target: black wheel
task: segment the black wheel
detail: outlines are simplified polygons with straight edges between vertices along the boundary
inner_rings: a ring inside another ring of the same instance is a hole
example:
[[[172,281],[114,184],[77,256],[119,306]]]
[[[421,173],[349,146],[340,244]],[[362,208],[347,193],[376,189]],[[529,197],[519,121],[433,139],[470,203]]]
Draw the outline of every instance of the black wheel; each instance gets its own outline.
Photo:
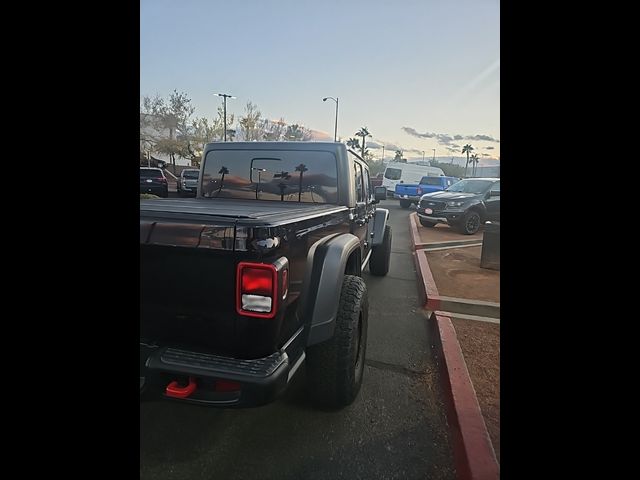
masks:
[[[437,222],[433,222],[426,220],[422,218],[419,218],[420,224],[425,227],[436,227],[434,226],[438,223]]]
[[[369,267],[370,273],[376,276],[384,276],[388,273],[390,262],[390,258],[392,238],[392,231],[390,225],[385,225],[384,234],[382,244],[375,247],[373,247],[369,263]]]
[[[473,210],[466,213],[461,222],[458,226],[458,230],[462,233],[466,235],[472,235],[476,233],[479,229],[481,225],[481,219],[480,215],[477,211],[473,211]]]
[[[409,200],[405,200],[401,199],[400,202],[400,204],[401,208],[405,208],[403,209],[409,208],[412,202]]]
[[[368,300],[366,286],[362,278],[345,274],[339,302],[335,330],[333,338],[320,344],[307,348],[306,367],[308,386],[313,400],[326,407],[339,408],[350,405],[355,399],[361,387],[364,369],[368,319]]]

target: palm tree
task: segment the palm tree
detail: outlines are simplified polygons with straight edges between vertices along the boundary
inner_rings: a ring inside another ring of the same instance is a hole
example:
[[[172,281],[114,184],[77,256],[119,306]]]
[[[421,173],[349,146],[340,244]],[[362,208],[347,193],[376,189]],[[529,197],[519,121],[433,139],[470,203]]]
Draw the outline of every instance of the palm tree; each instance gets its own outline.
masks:
[[[218,196],[223,186],[224,178],[226,174],[229,174],[229,170],[224,166],[222,166],[218,173],[221,174],[220,184],[216,197]]]
[[[396,150],[395,152],[394,161],[398,162],[402,162],[403,160],[403,152],[400,150]]]
[[[472,165],[472,176],[475,177],[476,175],[476,167],[479,162],[479,160],[478,155],[474,153],[474,154],[471,155],[470,160],[470,161]]]
[[[303,177],[303,173],[309,169],[302,163],[295,167],[295,171],[296,171],[300,172],[299,181],[299,200],[297,201],[301,202],[302,182]]]
[[[463,155],[465,152],[467,156],[467,160],[465,166],[464,175],[466,179],[467,171],[467,167],[469,163],[469,157],[470,153],[475,149],[469,144],[467,144],[463,146],[462,151]]]
[[[354,149],[359,148],[360,144],[359,140],[356,138],[351,137],[346,141],[347,146]]]
[[[371,136],[366,126],[363,126],[359,131],[354,134],[357,136],[363,137],[362,138],[361,153],[364,158],[365,148],[365,140],[367,136]]]

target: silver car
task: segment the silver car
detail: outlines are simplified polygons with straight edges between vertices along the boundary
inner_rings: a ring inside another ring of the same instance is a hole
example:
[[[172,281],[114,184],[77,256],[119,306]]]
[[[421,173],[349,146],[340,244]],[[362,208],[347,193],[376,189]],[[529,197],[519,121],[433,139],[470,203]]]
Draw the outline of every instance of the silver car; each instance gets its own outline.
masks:
[[[197,192],[198,181],[199,177],[199,169],[184,169],[181,173],[177,183],[177,191],[180,196],[185,196],[190,195],[195,196]]]

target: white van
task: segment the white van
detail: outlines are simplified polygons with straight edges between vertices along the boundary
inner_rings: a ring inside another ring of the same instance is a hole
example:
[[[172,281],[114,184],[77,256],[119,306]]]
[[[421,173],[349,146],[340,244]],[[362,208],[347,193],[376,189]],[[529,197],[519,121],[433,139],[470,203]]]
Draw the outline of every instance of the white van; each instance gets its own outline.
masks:
[[[423,176],[445,176],[441,168],[419,165],[411,163],[392,162],[387,165],[385,170],[382,184],[387,190],[387,195],[392,198],[395,191],[396,184],[401,183],[418,184]]]

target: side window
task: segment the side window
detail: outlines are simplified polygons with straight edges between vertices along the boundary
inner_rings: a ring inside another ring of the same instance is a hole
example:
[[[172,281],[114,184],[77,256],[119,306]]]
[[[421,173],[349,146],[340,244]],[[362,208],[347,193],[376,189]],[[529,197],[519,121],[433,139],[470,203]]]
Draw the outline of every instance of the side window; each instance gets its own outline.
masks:
[[[370,177],[368,168],[367,168],[363,166],[364,174],[364,193],[365,199],[366,199],[368,203],[371,199],[372,191]]]
[[[361,167],[358,163],[354,162],[355,177],[356,199],[357,202],[363,202],[365,201],[363,193],[363,182],[362,171]]]

